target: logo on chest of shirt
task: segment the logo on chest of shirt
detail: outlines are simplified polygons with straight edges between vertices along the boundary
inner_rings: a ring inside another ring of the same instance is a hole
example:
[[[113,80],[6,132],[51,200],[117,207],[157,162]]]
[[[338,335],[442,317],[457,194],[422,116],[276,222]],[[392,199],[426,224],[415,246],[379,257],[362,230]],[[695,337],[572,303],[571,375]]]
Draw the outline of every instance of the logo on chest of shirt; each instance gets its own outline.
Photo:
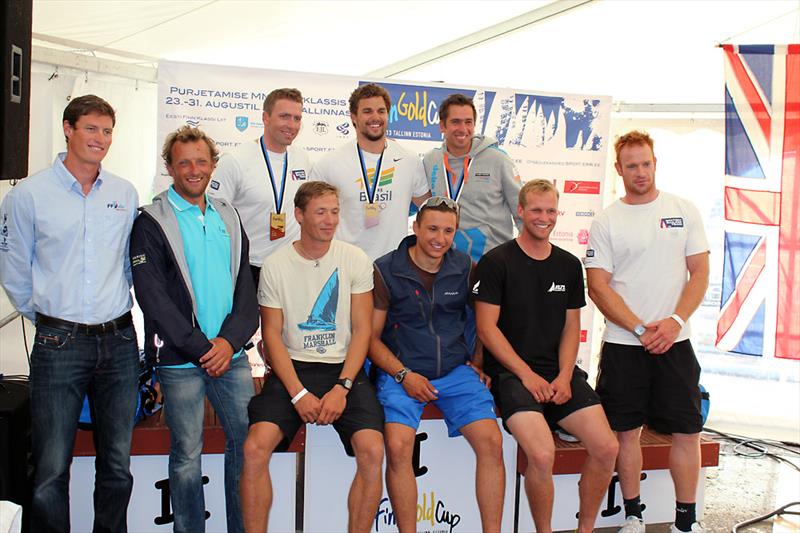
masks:
[[[444,296],[455,296],[459,295],[459,291],[446,291],[445,293],[444,291]]]
[[[472,293],[474,294],[478,294],[479,292],[480,280],[479,280],[473,285],[472,289]]]
[[[665,229],[674,228],[684,228],[684,222],[682,217],[668,217],[666,218],[662,218],[660,222],[660,228],[667,228]]]
[[[219,190],[220,186],[220,184],[219,182],[215,180],[211,180],[209,186],[214,190]]]
[[[291,171],[292,180],[295,181],[299,181],[306,180],[306,174],[304,169],[297,169]]]
[[[473,176],[474,176],[475,181],[483,183],[487,183],[491,181],[491,173],[489,172],[475,172]]]
[[[125,205],[117,201],[113,201],[108,203],[107,204],[107,208],[112,209],[118,211],[125,211],[126,209]]]
[[[383,190],[389,187],[393,181],[395,171],[395,167],[393,166],[383,170],[382,169],[374,199],[375,202],[388,202],[392,200],[393,196],[393,190]],[[369,202],[368,197],[364,188],[364,182],[363,178],[359,178],[356,180],[359,185],[360,190],[359,199],[362,202]],[[367,171],[368,176],[374,176],[375,170],[374,168],[368,168]]]
[[[564,284],[557,284],[554,282],[552,282],[551,286],[547,291],[548,293],[557,292],[566,292],[566,285]]]

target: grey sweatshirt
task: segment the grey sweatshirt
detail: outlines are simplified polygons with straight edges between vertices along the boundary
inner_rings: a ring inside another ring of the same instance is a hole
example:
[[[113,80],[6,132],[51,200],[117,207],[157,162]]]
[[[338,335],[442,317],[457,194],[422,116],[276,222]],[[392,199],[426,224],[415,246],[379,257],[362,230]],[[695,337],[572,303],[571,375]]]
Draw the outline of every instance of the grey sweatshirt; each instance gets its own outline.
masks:
[[[508,155],[499,147],[496,138],[474,134],[469,155],[468,178],[458,199],[461,214],[459,231],[454,242],[456,248],[469,254],[477,262],[483,254],[500,244],[513,238],[513,229],[515,224],[519,227],[520,221],[517,215],[518,194],[521,187],[520,177],[514,164]],[[443,142],[441,146],[424,154],[423,163],[433,195],[450,196],[448,188],[443,156],[447,146]],[[448,155],[449,165],[456,180],[462,175],[464,158]]]

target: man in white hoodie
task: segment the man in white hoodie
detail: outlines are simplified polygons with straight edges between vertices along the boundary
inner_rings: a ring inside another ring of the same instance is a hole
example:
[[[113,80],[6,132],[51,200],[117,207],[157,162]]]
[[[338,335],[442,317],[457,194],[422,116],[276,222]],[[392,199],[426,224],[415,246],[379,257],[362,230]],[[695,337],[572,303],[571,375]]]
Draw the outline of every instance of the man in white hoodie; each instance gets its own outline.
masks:
[[[458,202],[460,210],[460,226],[454,242],[456,248],[469,254],[476,263],[485,252],[514,237],[513,228],[515,224],[519,227],[519,219],[516,213],[517,200],[521,184],[519,173],[509,156],[499,147],[496,139],[474,133],[477,114],[472,99],[462,94],[453,94],[444,99],[439,107],[440,129],[444,137],[443,145],[424,154],[423,165],[433,194],[448,197]]]

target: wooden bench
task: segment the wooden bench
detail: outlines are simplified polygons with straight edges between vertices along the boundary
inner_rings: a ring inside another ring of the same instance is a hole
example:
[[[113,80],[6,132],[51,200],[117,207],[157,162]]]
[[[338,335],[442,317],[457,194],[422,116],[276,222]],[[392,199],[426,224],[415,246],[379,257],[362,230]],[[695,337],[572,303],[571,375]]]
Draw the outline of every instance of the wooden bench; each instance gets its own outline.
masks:
[[[640,440],[642,448],[643,464],[643,470],[652,470],[669,469],[669,454],[671,446],[671,436],[659,433],[645,427],[642,432]],[[553,436],[555,443],[555,458],[553,470],[553,475],[570,474],[579,474],[587,456],[586,450],[580,442],[567,442],[559,439],[554,432]],[[701,435],[701,467],[719,466],[719,443],[704,435]],[[518,446],[517,457],[517,472],[523,475],[527,466],[527,460],[523,451]]]
[[[169,407],[165,405],[161,410],[139,422],[134,429],[131,448],[131,455],[169,455],[170,435],[166,421],[165,410]],[[210,403],[206,397],[205,401],[203,454],[223,454],[225,447],[225,438],[223,428]],[[96,456],[93,440],[93,431],[78,430],[73,451],[73,456]],[[300,453],[305,451],[305,444],[306,429],[302,425],[286,452]],[[260,391],[264,380],[254,377],[254,383],[256,394]]]

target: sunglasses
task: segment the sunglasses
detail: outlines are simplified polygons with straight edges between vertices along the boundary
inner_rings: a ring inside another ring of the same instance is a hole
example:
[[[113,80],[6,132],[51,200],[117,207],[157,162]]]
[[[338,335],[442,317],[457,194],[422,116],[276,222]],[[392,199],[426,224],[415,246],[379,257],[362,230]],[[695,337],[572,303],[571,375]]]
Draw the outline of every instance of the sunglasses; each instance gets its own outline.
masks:
[[[432,196],[426,200],[419,208],[420,211],[426,208],[431,208],[436,207],[443,204],[448,208],[454,210],[457,214],[459,211],[459,207],[457,203],[453,200],[447,197],[443,196]]]

